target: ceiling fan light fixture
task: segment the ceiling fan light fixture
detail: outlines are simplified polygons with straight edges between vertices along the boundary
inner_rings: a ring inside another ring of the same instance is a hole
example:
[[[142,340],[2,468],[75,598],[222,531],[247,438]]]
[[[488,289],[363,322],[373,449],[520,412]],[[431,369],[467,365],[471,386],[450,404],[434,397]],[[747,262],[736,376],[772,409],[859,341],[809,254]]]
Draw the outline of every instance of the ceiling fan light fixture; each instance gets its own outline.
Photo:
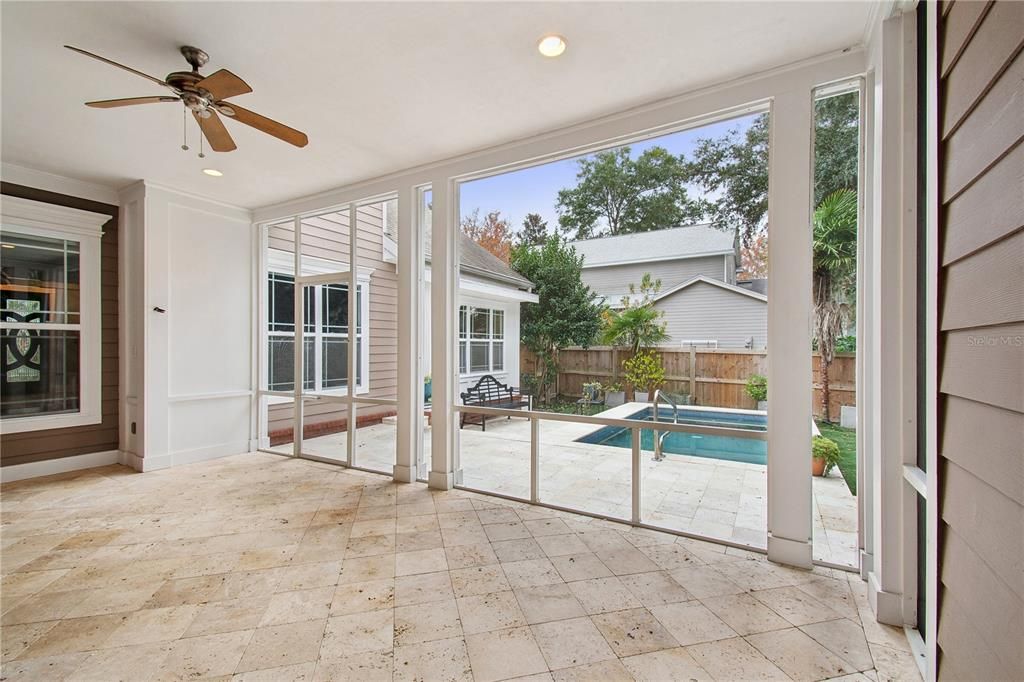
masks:
[[[205,174],[212,177],[221,177],[224,175],[221,171],[211,168],[205,168],[201,170]]]
[[[565,52],[567,45],[565,38],[557,34],[549,34],[540,38],[537,44],[537,49],[543,56],[551,58],[557,57],[561,55]]]

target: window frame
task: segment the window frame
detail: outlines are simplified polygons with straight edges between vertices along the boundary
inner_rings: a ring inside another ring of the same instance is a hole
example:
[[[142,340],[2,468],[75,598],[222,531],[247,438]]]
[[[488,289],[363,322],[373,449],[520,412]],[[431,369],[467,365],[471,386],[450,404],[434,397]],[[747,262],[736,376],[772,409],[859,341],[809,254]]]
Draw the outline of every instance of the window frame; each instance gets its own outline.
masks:
[[[14,329],[26,327],[75,330],[79,331],[79,409],[74,412],[0,418],[0,433],[10,434],[102,424],[102,309],[101,252],[102,226],[113,218],[109,215],[8,196],[4,196],[0,226],[0,235],[8,232],[28,236],[74,241],[79,244],[79,323],[16,323],[0,321],[0,329]]]
[[[292,392],[295,388],[277,389],[270,387],[271,365],[269,347],[271,338],[285,338],[294,339],[294,321],[292,331],[272,331],[269,306],[272,299],[271,280],[274,275],[292,278],[293,287],[299,288],[310,287],[314,293],[311,305],[314,315],[312,327],[312,332],[304,330],[303,337],[304,341],[312,340],[316,352],[313,357],[314,374],[312,387],[303,386],[303,393],[332,396],[349,396],[348,385],[341,387],[323,388],[323,340],[328,339],[349,339],[349,333],[327,333],[323,332],[322,308],[324,284],[306,285],[294,282],[294,255],[290,252],[267,248],[267,265],[263,285],[266,291],[267,305],[264,311],[266,318],[262,328],[264,350],[267,358],[265,375],[260,380],[266,392]],[[367,394],[370,390],[369,367],[369,349],[370,339],[369,306],[372,270],[360,267],[356,277],[357,301],[357,379],[354,395]],[[348,271],[347,263],[307,256],[303,256],[303,276],[321,275]],[[289,402],[292,398],[270,396],[271,403],[280,402]]]
[[[473,377],[505,373],[505,344],[507,340],[505,336],[505,325],[506,312],[504,308],[463,303],[458,306],[458,360],[460,377]],[[473,370],[472,359],[472,349],[474,345],[486,346],[487,362],[487,370]],[[473,314],[486,311],[487,317],[487,331],[485,336],[475,335],[472,328]],[[501,317],[501,336],[495,336],[495,317]],[[497,367],[495,361],[495,347],[500,347],[499,357],[502,365]]]

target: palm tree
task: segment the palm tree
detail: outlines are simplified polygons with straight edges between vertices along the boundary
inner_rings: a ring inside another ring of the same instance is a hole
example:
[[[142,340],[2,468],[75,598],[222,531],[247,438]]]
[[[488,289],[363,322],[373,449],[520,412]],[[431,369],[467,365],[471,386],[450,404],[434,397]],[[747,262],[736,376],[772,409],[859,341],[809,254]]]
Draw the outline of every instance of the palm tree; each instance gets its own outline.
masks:
[[[856,192],[849,189],[840,189],[825,197],[816,208],[813,215],[813,267],[814,334],[820,356],[823,414],[825,421],[831,421],[830,406],[829,370],[834,358],[837,339],[842,336],[851,316],[851,307],[844,299],[844,294],[855,281],[856,270],[858,205]]]
[[[666,323],[661,321],[665,314],[653,307],[653,298],[661,288],[661,280],[654,280],[649,273],[644,273],[639,287],[640,297],[639,301],[633,298],[638,292],[633,283],[629,285],[630,296],[624,297],[622,302],[623,306],[620,311],[610,310],[605,311],[605,325],[602,335],[602,343],[629,347],[634,355],[642,348],[648,348],[667,342],[670,338],[666,331]]]

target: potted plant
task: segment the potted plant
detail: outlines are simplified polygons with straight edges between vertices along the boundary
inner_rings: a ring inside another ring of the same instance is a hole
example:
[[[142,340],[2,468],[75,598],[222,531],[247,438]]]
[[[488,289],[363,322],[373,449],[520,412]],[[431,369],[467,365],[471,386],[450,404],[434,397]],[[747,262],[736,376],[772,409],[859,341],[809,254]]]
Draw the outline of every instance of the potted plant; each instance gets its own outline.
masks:
[[[767,410],[767,380],[764,375],[756,374],[749,377],[745,386],[746,393],[756,402],[758,410]]]
[[[424,401],[428,403],[431,399],[432,393],[432,379],[430,374],[427,374],[424,378]]]
[[[830,439],[820,436],[812,436],[812,474],[815,476],[827,476],[830,472],[839,462],[840,451],[838,445]]]
[[[601,384],[598,382],[587,382],[582,385],[584,399],[588,404],[591,403],[597,402],[601,389]]]
[[[602,387],[605,393],[605,402],[607,407],[613,407],[621,405],[625,403],[625,394],[620,383],[616,382]]]
[[[625,378],[634,388],[634,400],[640,402],[649,402],[651,394],[664,384],[665,378],[665,372],[657,355],[649,351],[641,351],[624,362]]]

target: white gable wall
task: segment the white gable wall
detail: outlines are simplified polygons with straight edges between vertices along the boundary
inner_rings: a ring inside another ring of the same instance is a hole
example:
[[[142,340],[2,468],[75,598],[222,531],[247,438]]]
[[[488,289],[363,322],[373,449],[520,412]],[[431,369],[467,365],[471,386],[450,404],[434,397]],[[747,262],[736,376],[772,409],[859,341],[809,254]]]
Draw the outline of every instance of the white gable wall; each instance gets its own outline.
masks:
[[[767,302],[704,282],[697,282],[656,302],[655,308],[664,312],[667,331],[671,338],[667,345],[677,345],[684,341],[701,340],[717,340],[719,348],[744,348],[749,338],[754,337],[754,349],[764,349],[767,344]]]
[[[736,282],[731,256],[718,255],[667,261],[584,268],[582,275],[582,281],[600,296],[608,296],[608,304],[618,304],[619,298],[627,292],[630,282],[638,287],[644,273],[650,273],[653,278],[660,279],[662,284],[661,291],[666,291],[671,288],[700,275],[730,283]]]

